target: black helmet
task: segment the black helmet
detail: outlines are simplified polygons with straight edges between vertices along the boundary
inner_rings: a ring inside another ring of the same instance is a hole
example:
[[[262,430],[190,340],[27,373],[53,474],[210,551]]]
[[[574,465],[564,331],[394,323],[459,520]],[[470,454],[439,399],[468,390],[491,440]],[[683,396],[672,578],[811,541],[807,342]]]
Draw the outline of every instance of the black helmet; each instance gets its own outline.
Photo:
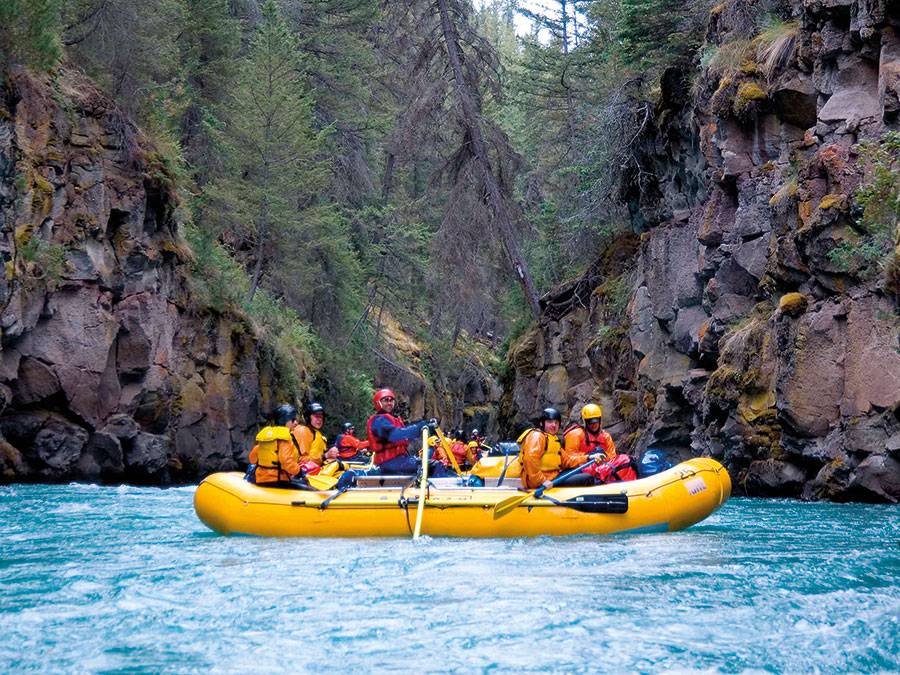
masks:
[[[293,405],[285,403],[278,406],[274,411],[272,416],[274,423],[278,426],[284,426],[289,422],[297,418],[297,410]]]
[[[344,432],[348,432],[351,429],[355,429],[355,427],[353,423],[349,422],[345,422],[342,426]]]
[[[560,412],[556,409],[552,407],[547,407],[542,410],[539,420],[541,422],[552,420],[561,421],[561,416]]]
[[[306,406],[305,413],[306,418],[308,419],[314,414],[324,414],[325,411],[323,406],[317,402],[312,402]]]
[[[459,428],[454,431],[454,434],[455,438],[459,439],[463,439],[465,435],[465,431],[461,428]]]

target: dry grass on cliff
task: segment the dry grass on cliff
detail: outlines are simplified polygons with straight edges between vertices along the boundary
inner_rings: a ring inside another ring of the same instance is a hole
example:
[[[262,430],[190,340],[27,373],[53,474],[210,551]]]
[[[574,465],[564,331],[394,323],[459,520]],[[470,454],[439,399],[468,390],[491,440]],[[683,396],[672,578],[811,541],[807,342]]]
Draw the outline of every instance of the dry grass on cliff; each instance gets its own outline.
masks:
[[[795,21],[786,22],[774,21],[758,35],[759,45],[758,57],[767,80],[771,80],[776,73],[786,67],[790,62],[794,55],[800,30],[799,22]]]

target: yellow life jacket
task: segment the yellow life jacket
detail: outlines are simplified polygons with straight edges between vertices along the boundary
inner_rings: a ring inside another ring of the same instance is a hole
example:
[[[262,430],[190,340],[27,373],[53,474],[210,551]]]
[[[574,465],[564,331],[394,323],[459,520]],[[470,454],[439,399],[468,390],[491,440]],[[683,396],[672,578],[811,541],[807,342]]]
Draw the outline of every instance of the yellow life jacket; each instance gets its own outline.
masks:
[[[560,470],[562,466],[562,455],[560,442],[557,436],[548,434],[540,429],[534,428],[530,428],[525,430],[519,437],[516,442],[521,447],[528,434],[535,432],[541,434],[544,438],[544,446],[545,450],[541,458],[540,469],[543,472]],[[518,458],[519,463],[524,467],[524,457],[521,449]]]
[[[262,429],[256,436],[256,441],[258,446],[257,457],[257,466],[265,468],[280,468],[280,463],[278,457],[278,440],[291,442],[296,453],[296,448],[293,444],[290,431],[287,427],[281,426],[270,426]]]
[[[306,424],[302,424],[298,426],[304,427],[312,433],[312,439],[308,452],[309,456],[318,458],[320,462],[324,461],[324,455],[327,450],[327,438],[318,430]]]

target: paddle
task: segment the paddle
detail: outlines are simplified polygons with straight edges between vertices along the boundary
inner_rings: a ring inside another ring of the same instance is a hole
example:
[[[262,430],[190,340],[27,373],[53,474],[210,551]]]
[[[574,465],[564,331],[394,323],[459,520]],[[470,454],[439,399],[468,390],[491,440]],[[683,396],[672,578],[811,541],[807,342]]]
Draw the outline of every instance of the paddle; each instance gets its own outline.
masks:
[[[507,515],[518,507],[523,502],[532,497],[538,499],[543,498],[545,490],[549,489],[557,485],[561,482],[581,472],[595,462],[592,459],[582,465],[558,476],[552,480],[550,488],[542,486],[532,492],[521,495],[517,495],[504,499],[495,506],[493,512],[493,519],[497,520]]]
[[[450,450],[450,445],[440,428],[436,426],[435,431],[445,452],[449,459],[453,468],[457,475],[462,475],[462,472],[456,459],[454,453]]]
[[[422,432],[422,476],[421,480],[415,527],[413,536],[414,540],[420,537],[427,488],[428,468],[428,427],[425,427]]]
[[[353,485],[353,481],[349,481],[339,489],[332,495],[323,501],[319,506],[320,510],[325,510],[329,506],[332,501],[345,492],[350,489]]]
[[[319,474],[313,475],[308,474],[304,477],[310,485],[317,490],[330,490],[337,484],[338,480],[336,477],[328,475],[323,475]]]
[[[509,459],[510,455],[504,454],[504,466],[497,483],[497,487],[501,486],[504,480],[510,464]]]

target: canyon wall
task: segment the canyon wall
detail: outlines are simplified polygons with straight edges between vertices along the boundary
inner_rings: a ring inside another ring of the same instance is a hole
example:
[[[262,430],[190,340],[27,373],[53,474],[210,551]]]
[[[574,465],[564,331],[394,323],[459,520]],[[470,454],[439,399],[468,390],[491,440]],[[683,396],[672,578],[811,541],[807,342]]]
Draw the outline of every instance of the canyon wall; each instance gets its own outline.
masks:
[[[522,424],[545,404],[555,404],[574,420],[585,401],[601,401],[607,426],[623,448],[636,455],[650,446],[669,450],[673,456],[710,455],[726,463],[739,494],[895,502],[900,498],[900,328],[896,239],[880,251],[860,224],[859,185],[872,180],[871,150],[900,127],[900,6],[880,0],[811,0],[795,5],[780,53],[768,60],[749,26],[759,23],[766,4],[732,0],[712,10],[705,49],[713,65],[693,64],[669,69],[662,78],[662,94],[644,149],[645,180],[630,194],[638,221],[651,223],[638,237],[624,236],[581,278],[545,298],[542,324],[513,346],[502,414],[508,429]],[[723,49],[743,52],[731,68],[714,67]]]

